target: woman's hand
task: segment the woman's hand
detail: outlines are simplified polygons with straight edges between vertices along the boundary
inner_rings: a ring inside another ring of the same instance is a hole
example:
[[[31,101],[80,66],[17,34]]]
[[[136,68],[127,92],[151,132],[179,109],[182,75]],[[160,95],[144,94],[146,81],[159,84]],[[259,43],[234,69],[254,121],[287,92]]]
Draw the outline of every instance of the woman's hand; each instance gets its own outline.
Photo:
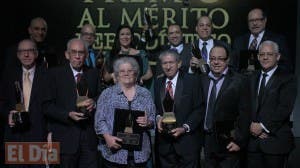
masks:
[[[120,149],[121,147],[120,143],[122,143],[122,139],[119,138],[108,134],[104,134],[103,136],[106,142],[107,146],[111,149]]]
[[[136,120],[136,121],[139,125],[139,126],[143,127],[147,127],[151,125],[151,124],[148,120],[147,115],[146,111],[144,116],[139,116]]]

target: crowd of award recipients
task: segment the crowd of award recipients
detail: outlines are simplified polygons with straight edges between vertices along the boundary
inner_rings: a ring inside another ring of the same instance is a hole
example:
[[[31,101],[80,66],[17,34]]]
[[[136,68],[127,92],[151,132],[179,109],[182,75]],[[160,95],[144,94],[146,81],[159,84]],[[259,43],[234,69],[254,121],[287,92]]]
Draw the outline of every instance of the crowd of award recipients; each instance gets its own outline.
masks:
[[[170,24],[167,30],[169,44],[152,51],[145,50],[145,45],[156,37],[151,25],[145,28],[142,37],[139,41],[134,40],[132,28],[123,24],[117,30],[114,44],[111,51],[98,51],[92,48],[95,41],[95,26],[87,24],[82,27],[80,38],[72,38],[67,43],[63,58],[67,61],[63,64],[49,44],[44,41],[47,33],[47,22],[42,18],[33,18],[28,29],[29,37],[8,49],[3,76],[1,103],[5,119],[4,142],[48,142],[49,146],[53,142],[60,142],[60,165],[4,165],[8,167],[60,167],[67,168],[126,167],[197,168],[201,167],[212,168],[226,167],[273,168],[287,167],[288,154],[294,149],[294,138],[291,130],[290,115],[293,109],[297,91],[296,79],[291,70],[292,66],[284,37],[266,30],[267,16],[261,9],[252,9],[247,16],[249,32],[234,39],[233,46],[212,38],[212,20],[207,16],[203,16],[198,19],[195,29],[199,38],[189,44],[182,43],[183,36],[180,26],[176,24]]]

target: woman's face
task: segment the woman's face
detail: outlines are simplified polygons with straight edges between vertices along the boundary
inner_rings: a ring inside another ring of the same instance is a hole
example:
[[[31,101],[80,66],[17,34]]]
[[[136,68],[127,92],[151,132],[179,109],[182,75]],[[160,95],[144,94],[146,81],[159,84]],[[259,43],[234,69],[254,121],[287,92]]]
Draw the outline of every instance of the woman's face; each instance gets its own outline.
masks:
[[[119,33],[119,37],[120,45],[124,47],[129,47],[132,40],[132,35],[130,31],[130,29],[126,28],[122,28],[124,29],[121,29]]]
[[[118,82],[122,85],[135,85],[136,81],[136,72],[134,71],[132,65],[128,63],[124,63],[119,66],[119,74],[117,78],[118,78]]]

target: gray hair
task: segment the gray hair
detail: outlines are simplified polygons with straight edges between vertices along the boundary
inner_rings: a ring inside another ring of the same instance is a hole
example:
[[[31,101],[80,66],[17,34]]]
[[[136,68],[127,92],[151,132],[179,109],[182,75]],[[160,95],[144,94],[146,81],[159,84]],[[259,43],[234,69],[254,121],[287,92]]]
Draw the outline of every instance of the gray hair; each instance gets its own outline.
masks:
[[[262,47],[266,45],[269,45],[273,47],[274,52],[279,53],[279,47],[277,43],[273,41],[267,40],[268,41],[263,41],[259,46],[259,51],[261,51]]]
[[[178,62],[180,61],[180,56],[176,51],[169,49],[171,50],[162,51],[164,52],[160,53],[159,58],[160,62],[161,62],[163,58],[169,55],[173,57],[175,57],[177,63]]]
[[[136,76],[137,78],[139,75],[139,66],[137,62],[134,58],[128,57],[123,57],[119,58],[114,62],[113,67],[114,73],[116,77],[119,76],[120,66],[120,65],[125,64],[129,64],[131,65],[133,70],[136,73],[134,73]]]
[[[81,42],[84,46],[85,51],[88,52],[88,45],[84,40],[77,38],[74,38],[70,39],[67,43],[67,50],[70,50],[71,44],[76,41],[77,41]]]

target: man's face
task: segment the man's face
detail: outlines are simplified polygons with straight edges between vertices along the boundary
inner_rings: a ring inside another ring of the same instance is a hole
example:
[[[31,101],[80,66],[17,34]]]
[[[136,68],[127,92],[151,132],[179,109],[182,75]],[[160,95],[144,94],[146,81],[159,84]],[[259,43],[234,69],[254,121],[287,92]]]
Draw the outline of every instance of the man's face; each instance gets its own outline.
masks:
[[[83,66],[84,62],[85,59],[88,54],[82,41],[78,40],[73,40],[75,41],[72,41],[69,48],[65,53],[66,60],[67,59],[68,59],[72,67],[77,70],[81,70],[82,66]]]
[[[179,25],[171,25],[170,27],[169,25],[168,32],[168,39],[170,44],[174,46],[178,46],[182,41],[183,36],[182,33],[181,29],[180,29]]]
[[[34,40],[36,42],[43,42],[45,40],[47,33],[47,26],[44,20],[40,19],[36,19],[38,20],[33,21],[29,28],[28,29],[29,34],[32,40]]]
[[[267,19],[263,17],[263,15],[262,11],[258,9],[253,9],[255,10],[250,11],[248,15],[248,27],[251,33],[251,34],[256,35],[257,35],[263,31],[264,30],[265,30]]]
[[[88,46],[92,46],[94,44],[96,35],[94,28],[93,29],[92,25],[84,25],[81,30],[81,39],[85,41],[86,43],[87,41]]]
[[[176,61],[176,57],[170,54],[168,55],[167,55],[163,57],[162,57],[161,61],[161,65],[164,73],[167,77],[167,78],[172,79],[176,74],[177,73],[180,66],[180,62]]]
[[[228,64],[228,60],[229,60],[227,55],[225,49],[221,47],[214,47],[210,52],[210,58],[209,56],[210,62],[210,68],[212,72],[215,76],[220,76],[224,71],[227,68]]]
[[[36,48],[34,43],[33,42],[28,40],[23,40],[25,41],[20,42],[18,46],[17,55],[17,56],[21,63],[23,67],[27,68],[25,69],[29,69],[31,68],[35,65],[35,61],[38,56],[38,52]]]
[[[273,46],[269,44],[264,44],[259,51],[258,55],[258,59],[261,65],[263,70],[267,72],[268,71],[275,67],[280,58],[280,54],[274,50]]]
[[[198,21],[196,28],[196,32],[198,33],[199,38],[205,41],[209,39],[211,35],[212,31],[212,24],[209,18],[205,16],[201,17]]]

